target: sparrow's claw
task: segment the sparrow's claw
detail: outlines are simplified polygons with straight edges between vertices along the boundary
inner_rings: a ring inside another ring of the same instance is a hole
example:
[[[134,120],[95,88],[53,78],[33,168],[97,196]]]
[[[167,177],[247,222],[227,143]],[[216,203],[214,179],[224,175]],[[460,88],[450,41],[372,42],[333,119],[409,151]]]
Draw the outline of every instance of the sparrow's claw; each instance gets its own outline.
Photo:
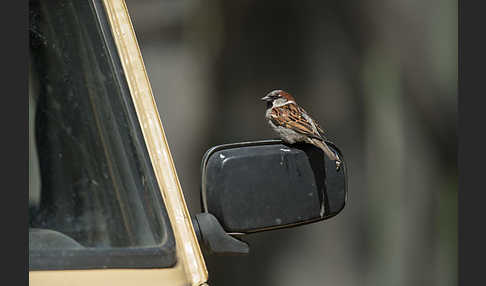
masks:
[[[336,160],[335,162],[336,166],[336,171],[339,171],[342,163],[340,160]]]

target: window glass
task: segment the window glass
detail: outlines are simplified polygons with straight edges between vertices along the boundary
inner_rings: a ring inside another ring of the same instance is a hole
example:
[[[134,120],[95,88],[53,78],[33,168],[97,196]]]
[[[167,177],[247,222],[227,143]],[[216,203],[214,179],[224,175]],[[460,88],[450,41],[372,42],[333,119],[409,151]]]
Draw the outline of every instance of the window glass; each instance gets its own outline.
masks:
[[[31,269],[155,266],[171,266],[175,261],[173,236],[127,85],[101,1],[56,0],[52,1],[29,1],[30,22],[29,31],[30,40],[29,79],[29,249]]]

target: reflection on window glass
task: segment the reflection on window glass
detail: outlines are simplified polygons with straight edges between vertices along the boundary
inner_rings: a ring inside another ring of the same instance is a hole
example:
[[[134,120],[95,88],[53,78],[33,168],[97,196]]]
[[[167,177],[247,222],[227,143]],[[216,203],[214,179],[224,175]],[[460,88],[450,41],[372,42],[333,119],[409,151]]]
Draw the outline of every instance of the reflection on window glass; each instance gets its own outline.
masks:
[[[60,1],[30,1],[30,7],[29,122],[29,241],[30,251],[51,248],[111,248],[156,246],[163,244],[170,232],[165,211],[131,99],[116,54],[116,48],[100,25],[107,20],[98,18],[102,7],[97,1]]]

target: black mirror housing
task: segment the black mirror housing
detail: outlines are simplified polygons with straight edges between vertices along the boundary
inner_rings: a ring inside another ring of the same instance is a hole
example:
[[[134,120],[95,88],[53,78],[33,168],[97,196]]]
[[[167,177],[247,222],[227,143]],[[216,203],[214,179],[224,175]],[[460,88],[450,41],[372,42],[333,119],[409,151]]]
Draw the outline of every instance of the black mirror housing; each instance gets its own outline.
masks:
[[[326,142],[330,148],[337,152],[343,161],[340,169],[336,170],[335,162],[328,159],[320,149],[310,144],[297,144],[289,145],[280,140],[265,140],[261,141],[227,144],[214,147],[207,151],[203,158],[202,167],[202,203],[204,211],[215,216],[225,231],[231,234],[248,233],[294,226],[323,220],[335,216],[344,208],[347,196],[347,187],[346,164],[342,154],[332,142]]]

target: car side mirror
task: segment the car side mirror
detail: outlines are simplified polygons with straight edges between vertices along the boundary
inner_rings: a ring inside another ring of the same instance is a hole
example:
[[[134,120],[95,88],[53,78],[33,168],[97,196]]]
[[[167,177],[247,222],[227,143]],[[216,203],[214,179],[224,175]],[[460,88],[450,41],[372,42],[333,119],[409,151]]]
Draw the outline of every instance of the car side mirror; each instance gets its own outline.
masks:
[[[199,215],[212,216],[211,222],[217,221],[224,232],[234,236],[268,230],[291,227],[323,220],[330,218],[336,215],[344,208],[347,195],[347,189],[346,164],[340,151],[332,142],[327,142],[330,148],[337,152],[344,161],[338,171],[334,161],[329,160],[319,148],[309,144],[297,144],[289,145],[280,140],[266,140],[260,141],[239,143],[216,146],[208,150],[202,159],[202,181],[201,192],[203,209],[204,213]],[[197,230],[204,235],[204,227],[199,222]],[[219,252],[212,249],[213,254]]]

